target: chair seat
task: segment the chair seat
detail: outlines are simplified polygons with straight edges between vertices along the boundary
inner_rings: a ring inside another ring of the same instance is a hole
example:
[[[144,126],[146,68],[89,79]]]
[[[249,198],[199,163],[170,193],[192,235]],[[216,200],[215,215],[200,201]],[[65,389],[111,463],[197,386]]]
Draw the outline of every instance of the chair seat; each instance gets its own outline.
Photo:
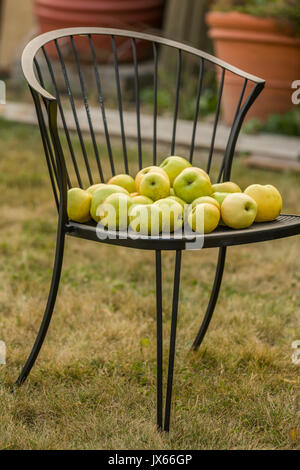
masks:
[[[300,234],[300,216],[294,215],[286,215],[282,214],[275,220],[271,222],[255,223],[247,229],[237,230],[219,226],[213,233],[202,235],[193,233],[191,238],[178,233],[169,235],[162,234],[158,236],[148,236],[139,235],[134,237],[130,236],[124,232],[118,232],[105,229],[99,226],[94,222],[80,223],[69,221],[66,227],[68,234],[72,236],[105,243],[129,247],[138,249],[159,250],[176,250],[195,249],[216,247],[238,245],[265,241],[287,237]]]

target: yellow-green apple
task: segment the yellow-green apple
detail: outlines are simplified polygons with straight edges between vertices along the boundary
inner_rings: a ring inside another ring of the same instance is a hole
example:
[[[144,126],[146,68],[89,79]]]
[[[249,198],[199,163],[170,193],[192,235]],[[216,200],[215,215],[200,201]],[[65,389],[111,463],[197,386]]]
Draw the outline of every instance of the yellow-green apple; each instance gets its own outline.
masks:
[[[218,202],[220,209],[221,207],[223,202],[226,197],[232,193],[224,192],[216,192],[212,194],[212,198],[216,200]],[[222,226],[226,225],[221,216],[220,220],[219,225],[223,225]]]
[[[154,204],[148,205],[144,205],[134,205],[130,208],[129,212],[130,228],[135,232],[139,234],[146,235],[152,235],[156,236],[160,234],[162,230],[162,211],[159,207]]]
[[[215,205],[220,211],[220,206],[217,200],[214,198],[210,196],[205,196],[195,199],[192,203],[192,210],[196,205],[204,203],[209,203]]]
[[[173,196],[169,196],[166,198],[164,199],[169,199],[173,200],[177,202],[184,208],[184,207],[186,203],[185,201],[178,197],[174,195],[175,196],[171,195]]]
[[[218,226],[220,218],[220,212],[218,208],[214,205],[210,203],[203,203],[195,206],[189,214],[188,217],[188,223],[190,227],[191,227],[193,231],[206,234],[212,232]]]
[[[211,197],[217,201],[220,207],[221,207],[222,204],[225,198],[232,193],[224,192],[214,192]]]
[[[161,163],[160,167],[163,168],[168,175],[170,182],[171,186],[172,186],[175,179],[185,168],[190,167],[192,166],[190,162],[184,158],[179,156],[169,156]]]
[[[257,205],[257,213],[255,221],[258,222],[263,222],[275,220],[279,216],[282,209],[282,198],[279,191],[272,185],[268,185],[252,184],[243,192],[252,198],[256,201]]]
[[[235,193],[238,192],[242,192],[241,188],[235,183],[231,181],[227,181],[227,182],[213,184],[212,186],[214,192]]]
[[[143,177],[144,176],[150,172],[157,172],[161,174],[169,181],[169,178],[167,174],[163,169],[158,166],[150,166],[143,169],[138,172],[135,178],[136,189],[139,193],[140,191],[140,184]]]
[[[141,195],[146,196],[155,201],[169,196],[170,190],[170,186],[169,179],[162,174],[158,172],[153,171],[146,174],[142,177],[141,181],[139,186]]]
[[[181,204],[175,200],[168,198],[160,199],[153,204],[160,207],[162,211],[162,233],[171,233],[177,230],[182,227],[183,221],[183,208]]]
[[[99,221],[99,215],[97,214],[97,210],[98,208],[110,194],[117,193],[119,193],[128,194],[127,190],[119,186],[115,185],[111,185],[105,184],[104,186],[99,188],[95,190],[92,196],[91,206],[90,211],[90,213],[93,219],[97,222]]]
[[[174,190],[176,195],[188,203],[191,203],[195,199],[202,196],[210,196],[213,192],[212,187],[209,176],[202,170],[196,167],[191,167],[183,170],[175,179],[173,185]]]
[[[257,211],[257,204],[255,200],[251,197],[243,193],[230,193],[224,200],[221,206],[221,211],[222,219],[226,225],[232,228],[237,229],[242,229],[251,226],[254,221],[256,217]]]
[[[108,184],[112,184],[120,186],[124,188],[130,193],[135,192],[136,190],[135,181],[130,175],[126,174],[120,174],[113,176],[108,182]]]
[[[88,191],[92,196],[94,192],[98,189],[102,187],[104,187],[107,185],[104,183],[98,183],[93,185],[89,187],[88,187],[86,191]]]
[[[134,204],[152,204],[153,202],[153,200],[148,197],[138,194],[134,196],[131,196]]]
[[[170,196],[175,196],[175,192],[172,186],[170,189]]]
[[[67,212],[69,219],[73,220],[77,222],[82,222],[80,223],[87,222],[90,218],[90,209],[92,197],[90,193],[80,188],[72,188],[68,190],[67,201]]]
[[[113,230],[124,230],[128,227],[129,221],[129,214],[128,216],[129,209],[132,205],[132,198],[128,194],[118,193],[113,193],[108,196],[100,206],[98,206],[97,213],[100,218],[100,223],[107,228]]]
[[[204,176],[210,181],[210,178],[207,172],[201,168],[199,167],[192,167],[196,169],[197,169],[198,173],[199,172]]]

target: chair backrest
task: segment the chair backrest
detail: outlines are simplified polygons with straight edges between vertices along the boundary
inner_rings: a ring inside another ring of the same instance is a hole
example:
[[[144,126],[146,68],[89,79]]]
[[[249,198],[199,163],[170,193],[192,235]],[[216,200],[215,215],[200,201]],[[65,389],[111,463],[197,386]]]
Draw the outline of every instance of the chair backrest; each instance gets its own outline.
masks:
[[[189,150],[186,156],[191,162],[198,163],[195,142],[201,110],[201,99],[205,97],[206,82],[216,67],[218,79],[214,117],[211,119],[210,144],[206,160],[206,171],[211,172],[223,96],[226,91],[226,80],[235,80],[238,93],[233,97],[235,108],[231,128],[228,134],[226,150],[222,158],[217,160],[218,168],[215,180],[229,180],[236,142],[244,118],[248,110],[265,85],[264,81],[191,46],[150,34],[116,29],[83,27],[52,31],[36,37],[25,48],[22,58],[22,68],[31,90],[36,108],[52,185],[57,205],[59,205],[59,193],[64,189],[60,179],[66,179],[64,188],[74,186],[85,187],[101,181],[106,181],[112,175],[125,172],[134,175],[137,170],[148,165],[156,165],[168,154],[175,155],[182,107],[186,104],[185,96],[189,91],[189,100],[193,103]],[[167,48],[169,56],[175,60],[176,66],[174,73],[160,71],[159,53],[161,48]],[[187,76],[189,87],[183,87],[183,64],[186,59],[192,60],[193,75]],[[172,125],[161,115],[161,101],[167,98],[172,115]],[[158,150],[158,144],[162,139],[171,141],[170,150],[161,155]],[[140,61],[141,50],[151,51],[152,59],[146,63]],[[121,135],[119,157],[115,158],[115,134]],[[144,140],[152,140],[152,150],[144,149]],[[128,138],[136,140],[135,151],[128,144]],[[191,98],[192,79],[195,75],[196,81]],[[131,84],[124,89],[124,75]],[[131,62],[131,67],[122,63],[124,57]],[[56,127],[56,107],[58,112],[59,133]],[[147,84],[145,93],[141,86],[142,82]],[[132,130],[134,124],[134,136]]]

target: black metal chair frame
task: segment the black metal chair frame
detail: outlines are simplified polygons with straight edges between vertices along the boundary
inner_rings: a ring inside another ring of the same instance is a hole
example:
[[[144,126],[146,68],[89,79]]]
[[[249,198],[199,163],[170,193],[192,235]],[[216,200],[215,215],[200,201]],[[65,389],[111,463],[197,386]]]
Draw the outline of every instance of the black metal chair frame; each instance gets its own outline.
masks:
[[[103,181],[101,166],[93,125],[90,116],[85,87],[74,37],[79,35],[87,37],[90,45],[106,139],[112,174],[115,174],[100,78],[93,40],[93,35],[106,35],[111,38],[114,62],[125,170],[128,174],[128,169],[122,101],[119,74],[119,67],[115,37],[126,37],[131,42],[133,53],[135,80],[139,169],[142,166],[138,62],[136,44],[137,40],[149,41],[153,48],[154,67],[153,86],[154,92],[153,115],[153,165],[157,164],[157,100],[158,46],[163,45],[177,50],[178,60],[171,155],[175,149],[182,52],[188,53],[199,59],[200,67],[195,116],[190,151],[190,162],[193,158],[203,75],[203,63],[208,61],[221,69],[217,109],[213,127],[211,146],[208,157],[207,171],[210,171],[221,104],[225,72],[229,71],[243,79],[243,84],[217,182],[229,180],[236,143],[242,123],[247,112],[264,87],[264,80],[244,72],[208,54],[187,45],[149,34],[117,29],[83,27],[52,31],[37,37],[30,42],[25,49],[22,58],[22,68],[33,97],[56,204],[58,211],[58,225],[55,258],[50,291],[43,319],[32,350],[15,384],[20,385],[25,381],[37,358],[45,338],[50,323],[59,285],[63,260],[65,236],[69,235],[99,242],[96,232],[96,224],[92,223],[79,224],[67,219],[67,190],[71,186],[58,129],[57,116],[59,111],[68,142],[69,134],[64,117],[64,113],[50,60],[44,46],[51,41],[55,43],[65,80],[80,142],[82,143],[82,136],[64,61],[58,42],[58,38],[69,38],[73,50],[99,171],[100,180]],[[107,243],[141,249],[154,250],[156,255],[156,300],[157,322],[157,425],[159,430],[169,431],[175,352],[181,262],[182,251],[186,249],[187,239],[175,237],[171,238],[162,235],[146,239],[142,236],[136,239],[119,238],[117,233],[114,239],[106,238]],[[244,230],[232,230],[222,227],[204,237],[204,248],[219,247],[219,253],[212,291],[205,315],[192,347],[196,351],[204,338],[215,308],[223,276],[227,246],[270,240],[300,234],[300,217],[293,215],[281,215],[277,220],[269,223],[254,224],[251,228]],[[165,401],[165,413],[163,418],[163,341],[162,300],[162,272],[161,253],[164,249],[176,251],[168,370]],[[45,88],[41,71],[35,55],[41,49],[48,65],[56,96],[51,95]],[[91,185],[94,181],[90,169],[87,155],[83,151]],[[82,186],[74,154],[72,156],[79,186]],[[248,96],[244,96],[248,83],[253,86]]]

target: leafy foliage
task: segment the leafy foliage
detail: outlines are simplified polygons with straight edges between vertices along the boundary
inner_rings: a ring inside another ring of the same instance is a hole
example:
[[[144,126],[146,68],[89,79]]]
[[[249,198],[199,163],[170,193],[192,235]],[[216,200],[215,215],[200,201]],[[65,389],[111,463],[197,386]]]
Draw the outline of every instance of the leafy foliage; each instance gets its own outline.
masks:
[[[190,74],[183,77],[182,81],[179,111],[179,117],[182,119],[193,120],[194,118],[196,108],[198,79],[197,74]],[[199,104],[199,117],[205,117],[215,113],[217,105],[217,87],[215,73],[211,70],[204,73],[203,87]],[[164,85],[157,93],[157,101],[158,113],[173,112],[174,108],[174,102],[175,98],[173,88],[169,85],[168,76],[164,76],[161,72],[160,77]],[[146,87],[141,90],[141,101],[148,104],[153,107],[154,95],[153,87]]]
[[[265,123],[258,119],[253,119],[249,121],[245,124],[243,129],[245,133],[254,134],[259,132],[263,132],[277,134],[281,134],[291,136],[300,136],[300,109],[296,108],[284,114],[272,114]]]
[[[236,11],[262,17],[273,17],[278,18],[282,21],[290,22],[296,34],[300,36],[300,13],[299,0],[217,0],[213,2],[213,9],[220,11]]]

